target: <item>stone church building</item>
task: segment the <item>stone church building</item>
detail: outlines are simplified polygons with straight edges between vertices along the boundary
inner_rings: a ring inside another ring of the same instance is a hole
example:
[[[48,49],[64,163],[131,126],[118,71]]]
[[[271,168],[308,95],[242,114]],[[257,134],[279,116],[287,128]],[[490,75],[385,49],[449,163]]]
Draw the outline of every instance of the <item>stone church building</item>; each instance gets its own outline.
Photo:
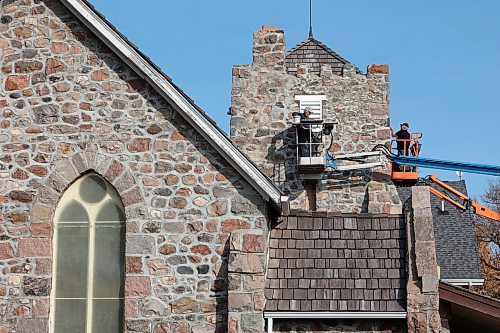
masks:
[[[0,333],[95,332],[193,333],[212,332],[461,332],[461,327],[480,327],[483,332],[493,332],[499,323],[500,304],[460,287],[483,282],[476,252],[471,216],[438,216],[426,186],[399,188],[390,180],[390,162],[384,158],[377,167],[340,172],[324,170],[311,175],[299,168],[293,113],[309,108],[331,125],[329,152],[346,154],[365,152],[390,143],[389,104],[389,70],[387,65],[370,65],[365,73],[312,37],[286,52],[284,31],[268,25],[254,33],[253,64],[234,66],[229,138],[177,85],[85,0],[2,0],[0,10]],[[448,231],[460,236],[456,241],[446,241]]]

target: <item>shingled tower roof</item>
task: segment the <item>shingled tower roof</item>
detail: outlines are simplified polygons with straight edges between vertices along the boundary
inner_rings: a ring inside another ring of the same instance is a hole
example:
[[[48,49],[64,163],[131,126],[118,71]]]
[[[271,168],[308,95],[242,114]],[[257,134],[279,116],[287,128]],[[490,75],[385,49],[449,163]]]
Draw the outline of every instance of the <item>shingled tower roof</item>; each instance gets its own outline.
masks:
[[[289,74],[296,74],[296,64],[308,64],[311,72],[319,75],[322,64],[330,64],[332,68],[333,73],[337,75],[342,75],[343,68],[345,64],[349,63],[348,61],[319,41],[315,39],[311,36],[305,41],[297,45],[288,52],[285,57],[285,65]]]

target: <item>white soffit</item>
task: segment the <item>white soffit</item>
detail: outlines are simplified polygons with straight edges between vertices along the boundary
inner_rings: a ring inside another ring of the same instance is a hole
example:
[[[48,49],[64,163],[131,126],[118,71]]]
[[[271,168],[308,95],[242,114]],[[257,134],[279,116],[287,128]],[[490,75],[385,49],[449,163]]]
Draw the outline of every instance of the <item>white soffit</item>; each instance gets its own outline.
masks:
[[[457,286],[466,286],[473,285],[482,286],[484,283],[484,279],[441,279],[442,282]]]

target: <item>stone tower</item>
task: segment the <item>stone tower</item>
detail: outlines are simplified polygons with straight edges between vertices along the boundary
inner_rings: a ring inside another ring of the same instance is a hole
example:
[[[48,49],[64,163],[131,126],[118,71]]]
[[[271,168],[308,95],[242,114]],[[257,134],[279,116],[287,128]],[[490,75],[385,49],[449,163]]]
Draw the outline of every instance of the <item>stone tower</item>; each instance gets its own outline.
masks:
[[[389,163],[386,159],[382,167],[342,172],[327,170],[312,180],[300,175],[297,166],[297,151],[295,144],[295,128],[291,125],[292,113],[302,110],[301,103],[314,103],[325,121],[335,124],[327,145],[330,154],[345,154],[371,151],[377,144],[386,145],[390,142],[389,115],[389,70],[387,65],[369,65],[365,75],[358,68],[312,37],[286,52],[284,31],[272,26],[265,26],[253,34],[253,63],[249,65],[237,65],[233,67],[232,77],[231,136],[233,142],[291,197],[292,208],[340,212],[401,213],[401,203],[394,185],[390,180]]]

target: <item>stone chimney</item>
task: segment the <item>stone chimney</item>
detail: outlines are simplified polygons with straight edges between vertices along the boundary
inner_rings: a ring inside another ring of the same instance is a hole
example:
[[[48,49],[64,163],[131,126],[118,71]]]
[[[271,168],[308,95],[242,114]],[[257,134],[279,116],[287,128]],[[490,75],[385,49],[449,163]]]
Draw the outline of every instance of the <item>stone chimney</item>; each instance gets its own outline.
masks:
[[[274,26],[262,26],[262,28],[253,34],[253,64],[262,66],[271,67],[278,69],[284,69],[285,57],[286,50],[285,47],[285,40],[284,31],[278,29]]]
[[[441,327],[439,311],[439,291],[438,287],[439,281],[434,234],[432,213],[431,209],[429,188],[426,186],[412,186],[411,206],[405,212],[407,224],[407,240],[408,244],[407,254],[408,270],[407,293],[407,308],[408,314],[407,318],[408,328],[408,332],[430,333],[437,332],[441,332]]]

